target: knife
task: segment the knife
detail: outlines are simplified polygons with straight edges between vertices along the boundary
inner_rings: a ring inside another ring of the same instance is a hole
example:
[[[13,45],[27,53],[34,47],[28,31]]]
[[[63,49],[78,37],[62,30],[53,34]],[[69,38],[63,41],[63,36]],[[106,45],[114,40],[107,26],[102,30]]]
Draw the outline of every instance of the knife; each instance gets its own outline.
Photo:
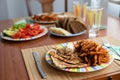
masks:
[[[32,52],[33,55],[36,63],[36,66],[39,72],[40,73],[42,78],[46,79],[47,77],[47,76],[44,72],[40,64],[40,60],[38,59],[40,59],[37,53],[36,52]]]

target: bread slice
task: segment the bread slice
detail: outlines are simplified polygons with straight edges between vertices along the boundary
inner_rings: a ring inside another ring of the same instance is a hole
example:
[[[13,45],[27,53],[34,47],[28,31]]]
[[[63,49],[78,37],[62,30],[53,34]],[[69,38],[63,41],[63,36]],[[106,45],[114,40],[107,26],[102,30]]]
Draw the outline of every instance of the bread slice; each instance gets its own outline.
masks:
[[[69,17],[68,20],[66,27],[67,27],[66,30],[72,33],[70,27],[69,26],[71,25],[69,25],[71,21],[75,20],[75,18],[73,17]]]
[[[66,28],[68,27],[66,26],[68,22],[68,17],[65,17],[62,23],[61,23],[63,28],[66,30],[68,30]]]
[[[78,20],[74,20],[69,23],[69,27],[71,31],[71,33],[74,33],[72,34],[78,33],[82,31],[87,29],[86,25],[82,22]]]
[[[59,21],[58,19],[55,23],[56,27],[59,27],[60,26]]]

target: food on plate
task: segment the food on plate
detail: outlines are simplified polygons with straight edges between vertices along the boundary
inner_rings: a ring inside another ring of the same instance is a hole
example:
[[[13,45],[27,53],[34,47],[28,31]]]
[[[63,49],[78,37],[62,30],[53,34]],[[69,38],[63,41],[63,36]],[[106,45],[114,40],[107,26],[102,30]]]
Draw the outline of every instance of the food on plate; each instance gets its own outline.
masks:
[[[35,36],[43,32],[44,30],[43,28],[41,28],[39,24],[33,24],[31,25],[31,24],[24,24],[24,25],[23,24],[15,25],[3,31],[3,33],[4,35],[13,38],[13,39],[18,39],[18,38],[30,38],[30,37]],[[20,25],[21,25],[21,26]]]
[[[3,30],[3,33],[8,36],[11,36],[15,34],[20,30],[18,29],[24,28],[26,24],[25,23],[21,23],[19,24],[15,24],[11,27],[10,27],[7,29]]]
[[[79,41],[74,45],[75,47],[75,51],[79,53],[78,56],[79,54],[79,56],[83,61],[84,62],[88,64],[89,65],[94,65],[94,66],[98,65],[102,63],[106,63],[109,62],[110,58],[108,53],[109,51],[104,48],[99,44],[91,40],[87,39]]]
[[[70,64],[62,61],[58,59],[53,57],[52,55],[51,58],[56,67],[60,68],[71,67],[84,67],[88,65],[83,63],[75,64]]]
[[[59,17],[58,15],[58,20],[56,22],[56,26],[59,27],[64,28],[64,30],[67,25],[68,19],[69,17],[66,16],[62,17],[63,16]]]
[[[54,27],[50,27],[49,30],[53,32],[59,34],[64,35],[68,36],[66,35],[71,35],[71,33],[66,30],[62,28]]]
[[[37,15],[35,14],[32,19],[35,21],[56,21],[57,19],[57,14],[51,13],[47,13],[49,14],[45,14]]]
[[[109,53],[108,53],[109,51],[105,49],[99,44],[93,41],[88,39],[86,39],[78,41],[73,44],[73,48],[68,47],[70,46],[66,46],[63,48],[53,48],[52,51],[51,49],[49,53],[53,62],[54,65],[59,68],[74,67],[81,67],[94,66],[99,65],[103,63],[108,63],[110,59]]]
[[[76,64],[80,62],[79,57],[78,59],[77,53],[73,53],[69,54],[65,53],[64,50],[60,52],[59,51],[63,49],[56,49],[56,53],[55,51],[51,51],[50,54],[50,55],[54,57],[67,63],[74,64]]]
[[[69,31],[74,34],[77,33],[78,33],[87,29],[87,27],[82,21],[76,20],[74,20],[70,22],[67,28],[68,28]]]
[[[81,60],[78,56],[76,52],[74,52],[74,50],[70,48],[66,47],[64,48],[54,48],[54,49],[50,51],[51,58],[55,66],[59,68],[72,67],[82,67],[87,66],[87,64],[81,63]]]
[[[44,30],[42,27],[41,29],[39,24],[35,24],[31,25],[30,24],[26,24],[26,27],[21,29],[19,29],[19,30],[16,34],[12,35],[12,38],[29,38],[33,36],[35,36],[43,32]]]
[[[78,33],[87,29],[87,26],[81,21],[73,17],[59,17],[56,23],[56,26],[59,27],[60,27],[72,33],[73,34],[74,34]]]

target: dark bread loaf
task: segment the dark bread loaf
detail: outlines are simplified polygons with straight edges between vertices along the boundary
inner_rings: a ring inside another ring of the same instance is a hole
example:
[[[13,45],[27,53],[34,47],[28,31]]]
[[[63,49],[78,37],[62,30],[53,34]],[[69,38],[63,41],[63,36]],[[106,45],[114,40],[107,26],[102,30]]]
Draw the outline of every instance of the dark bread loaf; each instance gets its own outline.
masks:
[[[76,20],[77,19],[73,17],[69,17],[68,20],[66,27],[66,31],[67,29],[70,33],[71,31],[69,23],[70,25],[71,21]]]
[[[70,32],[74,34],[77,33],[78,33],[87,29],[86,25],[81,21],[77,20],[74,20],[69,23]]]
[[[65,27],[67,24],[68,17],[59,17],[57,22],[56,23],[56,27],[60,27],[65,29]]]
[[[87,29],[86,25],[81,21],[77,19],[74,17],[60,17],[56,23],[56,27],[59,27],[64,29],[74,34],[77,33],[78,33],[82,31]]]

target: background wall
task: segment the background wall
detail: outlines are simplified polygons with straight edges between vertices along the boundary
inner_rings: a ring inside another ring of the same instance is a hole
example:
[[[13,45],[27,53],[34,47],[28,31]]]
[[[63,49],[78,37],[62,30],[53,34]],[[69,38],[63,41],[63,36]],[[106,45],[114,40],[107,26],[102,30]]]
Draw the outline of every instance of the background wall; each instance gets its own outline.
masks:
[[[27,16],[27,10],[25,0],[6,0],[7,2],[8,9],[9,15],[8,19],[9,17],[9,19],[18,17],[22,17]]]
[[[9,19],[18,17],[22,17],[27,16],[26,5],[25,0],[0,0],[0,20]]]
[[[9,19],[23,17],[28,16],[26,4],[26,0],[0,0],[0,20]],[[64,12],[64,0],[55,0],[54,4],[53,5],[54,12]],[[40,2],[39,4],[37,0],[32,0],[31,2],[33,14],[37,14],[42,13],[42,8]],[[114,6],[110,4],[112,3],[109,3],[108,8],[108,13],[113,15],[117,17],[118,17],[118,15],[120,11],[119,8],[120,10],[120,5]],[[73,0],[68,0],[68,11],[71,12],[73,11],[72,4]],[[89,0],[84,0],[85,1],[91,1]],[[79,0],[79,1],[83,1],[83,0]],[[117,11],[112,11],[115,10]],[[106,1],[108,0],[104,0]],[[103,0],[102,2],[104,2]],[[114,12],[116,13],[113,13]]]
[[[56,12],[64,12],[64,0],[55,0],[53,4],[53,11]],[[39,4],[37,0],[32,0],[32,2],[31,2],[33,14],[38,13],[38,14],[42,12],[41,4]],[[71,13],[72,9],[72,4],[73,0],[69,0],[68,3],[68,11],[70,11]]]
[[[26,0],[0,0],[0,20],[9,19],[23,17],[28,16],[26,4]],[[53,4],[53,6],[54,8],[53,7],[54,12],[64,12],[64,0],[55,0]],[[37,14],[42,13],[42,8],[40,2],[39,4],[37,0],[31,0],[31,2],[33,14]],[[72,4],[73,0],[69,0],[68,6],[68,10],[71,11],[72,11]]]
[[[111,16],[112,15],[116,17],[120,17],[120,4],[116,4],[116,3],[109,2],[108,7],[108,12]]]
[[[8,10],[7,1],[5,0],[0,0],[0,20],[4,19],[8,19],[9,15]]]
[[[15,18],[28,16],[26,5],[26,0],[0,0],[0,20],[9,19]],[[42,13],[42,8],[40,3],[36,0],[31,0],[32,10],[34,15],[36,13],[37,14]],[[53,3],[54,9],[54,11],[57,12],[64,12],[64,7],[63,3],[64,5],[64,0],[55,0],[54,5]],[[73,0],[69,1],[71,2]]]

